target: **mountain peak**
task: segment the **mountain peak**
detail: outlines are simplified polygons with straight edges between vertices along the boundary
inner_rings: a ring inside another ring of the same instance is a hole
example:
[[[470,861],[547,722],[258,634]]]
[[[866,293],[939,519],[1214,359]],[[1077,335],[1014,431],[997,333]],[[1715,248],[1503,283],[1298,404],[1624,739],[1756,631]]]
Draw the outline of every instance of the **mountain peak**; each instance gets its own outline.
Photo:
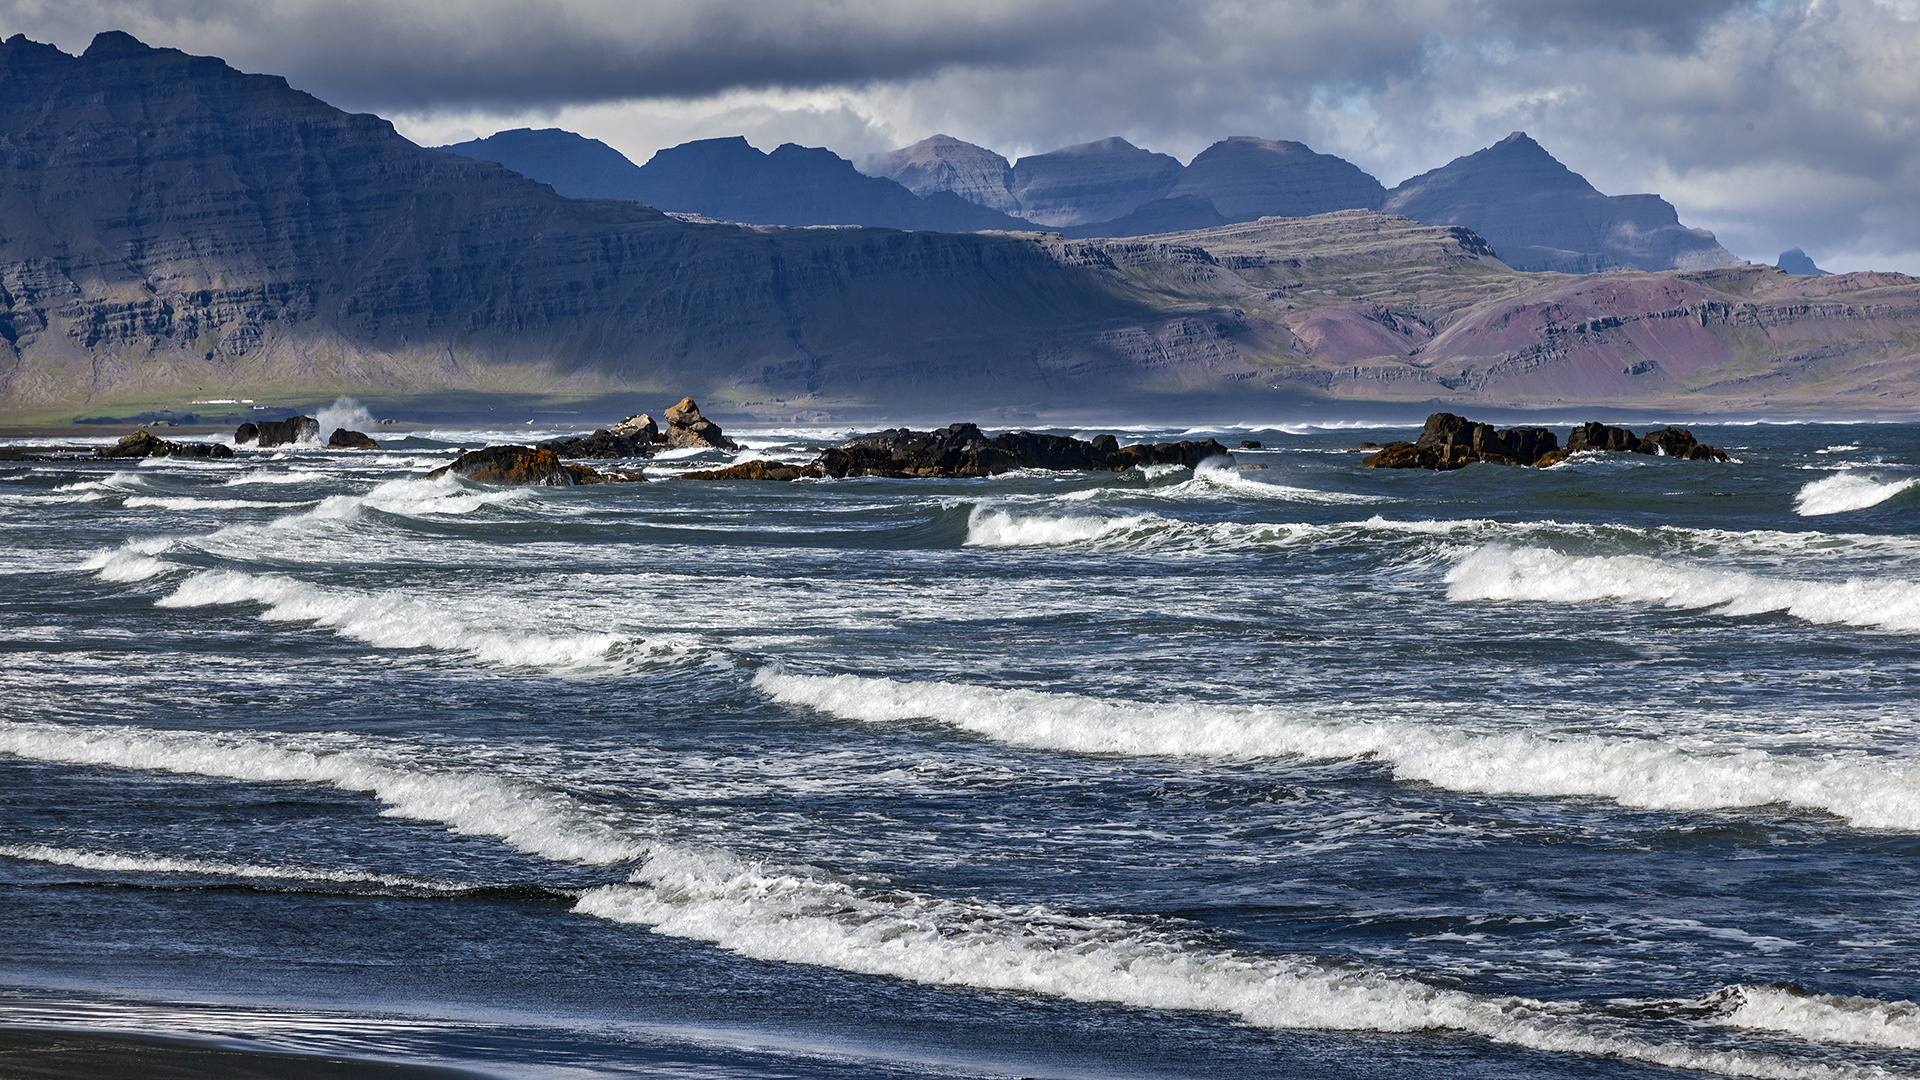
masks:
[[[159,51],[147,45],[132,35],[120,30],[108,30],[96,35],[82,56],[89,59],[99,59],[123,56],[137,56]]]

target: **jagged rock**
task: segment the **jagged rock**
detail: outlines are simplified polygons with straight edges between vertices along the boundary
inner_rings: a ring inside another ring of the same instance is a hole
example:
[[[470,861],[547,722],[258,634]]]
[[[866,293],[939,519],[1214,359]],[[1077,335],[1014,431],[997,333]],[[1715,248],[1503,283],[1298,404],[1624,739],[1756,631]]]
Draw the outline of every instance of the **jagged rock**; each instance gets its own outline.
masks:
[[[334,449],[378,449],[377,443],[364,433],[337,427],[328,438],[327,447]]]
[[[244,423],[236,429],[235,443],[256,442],[261,449],[305,441],[316,442],[320,434],[318,421],[314,417],[296,416],[282,421],[264,421],[257,423]]]
[[[1592,451],[1635,452],[1653,453],[1653,450],[1641,450],[1641,439],[1628,429],[1606,425],[1598,422],[1588,422],[1573,428],[1566,445],[1569,452]]]
[[[665,412],[667,424],[666,444],[674,448],[714,448],[730,450],[740,449],[735,441],[725,436],[720,426],[705,418],[692,398],[686,397]]]
[[[588,466],[564,464],[552,450],[516,445],[496,445],[463,454],[450,464],[428,473],[430,479],[451,472],[476,482],[501,486],[573,486],[612,482],[636,482],[645,479],[637,473],[601,473]]]
[[[1573,451],[1596,450],[1658,454],[1693,460],[1727,460],[1723,451],[1698,444],[1687,430],[1668,426],[1641,438],[1629,430],[1590,421],[1573,429],[1563,450],[1556,435],[1545,428],[1525,426],[1501,429],[1449,413],[1430,414],[1417,443],[1393,442],[1361,461],[1364,467],[1451,470],[1476,462],[1545,468],[1565,461]]]
[[[538,444],[538,448],[551,451],[563,457],[612,459],[617,458],[642,458],[651,456],[656,451],[655,436],[650,427],[642,431],[621,433],[608,429],[598,429],[589,435],[548,440]]]
[[[608,429],[612,435],[627,437],[644,437],[647,442],[658,441],[658,424],[649,414],[637,414],[628,417],[613,425]]]
[[[821,478],[828,475],[816,466],[799,466],[783,463],[756,460],[721,469],[685,473],[679,478],[685,480],[755,480],[790,481],[802,478]]]
[[[1006,433],[989,439],[975,423],[956,423],[943,430],[923,431],[901,428],[862,435],[822,454],[815,464],[827,474],[837,477],[868,475],[902,478],[963,478],[992,476],[1018,468],[1059,470],[1114,471],[1150,464],[1178,464],[1192,467],[1211,457],[1228,456],[1226,448],[1215,440],[1120,447],[1116,438],[1105,434],[1090,442],[1059,436],[1026,432]]]
[[[114,447],[99,447],[94,450],[94,456],[105,458],[139,458],[163,456],[219,458],[233,457],[233,450],[225,444],[175,443],[160,439],[147,430],[142,429],[121,438]]]
[[[1641,439],[1638,449],[1643,453],[1656,453],[1666,456],[1691,460],[1706,460],[1727,461],[1727,456],[1723,450],[1699,443],[1688,429],[1670,426],[1650,432]]]

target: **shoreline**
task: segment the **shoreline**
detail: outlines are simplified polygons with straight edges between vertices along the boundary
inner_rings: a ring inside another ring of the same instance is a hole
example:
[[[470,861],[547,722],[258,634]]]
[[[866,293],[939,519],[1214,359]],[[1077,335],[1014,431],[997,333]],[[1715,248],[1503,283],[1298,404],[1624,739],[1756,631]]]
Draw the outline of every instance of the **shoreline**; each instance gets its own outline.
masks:
[[[217,1040],[62,1028],[0,1027],[0,1074],[11,1080],[92,1080],[108,1076],[140,1077],[144,1080],[493,1080],[490,1074],[444,1066],[399,1063],[372,1059],[240,1048]]]

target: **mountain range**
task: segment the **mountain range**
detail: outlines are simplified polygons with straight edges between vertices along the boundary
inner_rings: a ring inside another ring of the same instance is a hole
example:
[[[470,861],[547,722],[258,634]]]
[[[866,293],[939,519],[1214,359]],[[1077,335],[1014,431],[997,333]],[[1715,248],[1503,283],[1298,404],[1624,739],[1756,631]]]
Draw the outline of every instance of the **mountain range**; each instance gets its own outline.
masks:
[[[379,117],[344,113],[284,82],[108,32],[75,57],[17,35],[0,44],[0,413],[17,418],[205,397],[312,400],[346,392],[376,402],[420,395],[570,399],[619,394],[643,404],[693,393],[712,414],[766,419],[1277,415],[1339,402],[1449,402],[1526,407],[1654,405],[1694,413],[1765,410],[1911,412],[1920,407],[1920,281],[1893,274],[1792,276],[1762,265],[1574,275],[1521,272],[1500,261],[1484,233],[1461,224],[1427,225],[1383,209],[1415,187],[1382,193],[1380,206],[1116,238],[1073,238],[1060,230],[961,232],[843,225],[829,228],[716,222],[587,189],[581,199],[496,163],[415,146]],[[1170,222],[1202,202],[1226,216],[1186,166],[1170,184],[1155,155],[1109,141],[1013,173],[1004,195],[1065,212],[1112,213],[1127,201],[1074,200],[1126,179],[1134,220]],[[1255,163],[1284,158],[1331,189],[1358,182],[1336,162],[1288,144],[1229,139],[1206,190],[1265,198]],[[813,169],[824,187],[858,183],[824,151],[763,154],[730,139],[671,159]],[[1594,192],[1574,224],[1629,255],[1614,203]],[[634,178],[602,148],[565,185]],[[1545,153],[1516,138],[1493,149],[1537,162]],[[973,154],[969,184],[992,187],[992,164]],[[946,201],[1011,216],[948,191]],[[925,171],[960,156],[920,154]]]
[[[629,198],[667,211],[756,224],[807,225],[851,224],[940,231],[1049,230],[1073,238],[1152,235],[1276,217],[1298,217],[1349,209],[1384,209],[1426,224],[1467,226],[1488,240],[1502,260],[1517,269],[1586,273],[1612,269],[1699,269],[1743,264],[1707,232],[1682,226],[1674,207],[1656,195],[1605,196],[1522,132],[1388,190],[1354,164],[1297,143],[1237,135],[1213,144],[1187,164],[1114,137],[1010,161],[988,149],[940,134],[882,156],[869,177],[829,150],[786,144],[765,155],[739,138],[700,140],[660,151],[638,167],[604,144],[565,131],[520,129],[440,149],[505,165],[571,196]]]

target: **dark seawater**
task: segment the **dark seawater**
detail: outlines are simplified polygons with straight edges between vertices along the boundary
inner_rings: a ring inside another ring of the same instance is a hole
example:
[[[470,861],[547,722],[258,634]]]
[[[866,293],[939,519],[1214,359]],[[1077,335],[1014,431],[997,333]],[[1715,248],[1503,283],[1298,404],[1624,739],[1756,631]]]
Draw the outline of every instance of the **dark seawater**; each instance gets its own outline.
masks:
[[[420,477],[488,432],[422,432],[373,453],[244,450],[234,460],[0,464],[0,1024],[86,1026],[354,1056],[457,1064],[508,1077],[1567,1077],[1920,1075],[1920,438],[1920,426],[1695,427],[1738,459],[1726,465],[1600,454],[1545,471],[1477,466],[1451,474],[1362,470],[1351,445],[1408,434],[1391,429],[1199,431],[1267,443],[1226,466],[970,480],[712,484],[672,479],[735,455],[670,455],[643,485],[504,490]],[[840,431],[747,432],[748,455],[803,460]]]

